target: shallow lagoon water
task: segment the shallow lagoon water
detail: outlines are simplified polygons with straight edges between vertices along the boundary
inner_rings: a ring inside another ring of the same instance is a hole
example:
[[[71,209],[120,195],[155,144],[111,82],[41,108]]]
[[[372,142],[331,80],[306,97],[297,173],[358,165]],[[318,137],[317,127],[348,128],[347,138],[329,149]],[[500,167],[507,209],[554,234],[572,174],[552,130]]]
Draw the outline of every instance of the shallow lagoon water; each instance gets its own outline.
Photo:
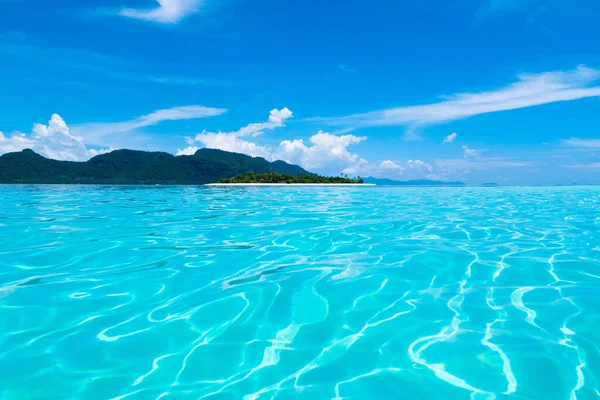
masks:
[[[538,188],[248,188],[48,186],[4,186],[0,188],[0,398],[5,399],[457,399],[597,399],[600,394],[600,187]]]

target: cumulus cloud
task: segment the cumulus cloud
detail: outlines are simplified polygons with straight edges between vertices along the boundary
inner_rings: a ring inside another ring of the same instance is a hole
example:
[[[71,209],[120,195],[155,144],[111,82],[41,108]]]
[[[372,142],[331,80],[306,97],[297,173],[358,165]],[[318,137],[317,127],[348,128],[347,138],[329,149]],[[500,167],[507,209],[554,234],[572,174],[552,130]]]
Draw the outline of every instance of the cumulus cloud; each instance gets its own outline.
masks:
[[[288,140],[281,141],[279,146],[264,146],[244,139],[233,133],[217,133],[203,132],[196,137],[196,141],[202,143],[205,147],[257,156],[272,160],[280,159],[292,163],[298,164],[308,169],[331,168],[337,167],[342,168],[357,161],[358,155],[349,151],[348,147],[366,140],[366,137],[359,137],[352,135],[345,135],[337,136],[326,132],[321,131],[309,138],[309,143],[305,144],[304,139]],[[179,151],[177,155],[192,154],[198,147],[190,146],[185,149]]]
[[[382,161],[379,167],[380,170],[401,172],[405,170],[403,166],[396,163],[390,160],[385,160],[383,161]]]
[[[123,8],[119,12],[120,16],[166,24],[170,24],[177,23],[187,16],[197,12],[200,8],[203,2],[200,0],[156,0],[158,6],[154,8],[144,9]]]
[[[419,179],[423,178],[432,179],[441,179],[441,175],[448,172],[434,164],[418,160],[409,159],[408,161],[399,161],[385,160],[379,163],[370,162],[360,157],[355,163],[347,167],[343,172],[351,175],[372,176],[381,178],[382,177],[394,179]]]
[[[410,159],[412,160],[408,160],[407,164],[408,168],[415,170],[417,170],[426,171],[430,173],[433,172],[433,167],[430,165],[420,160],[414,160]]]
[[[190,155],[194,155],[199,149],[199,147],[197,146],[189,146],[183,149],[178,149],[177,153],[175,154],[178,156],[185,155],[189,156]]]
[[[233,133],[225,133],[221,132],[217,133],[204,132],[196,136],[196,141],[202,143],[207,148],[212,148],[255,156],[263,157],[268,159],[271,158],[271,152],[265,147],[243,139]]]
[[[463,145],[462,148],[464,153],[464,157],[467,158],[471,157],[472,158],[478,157],[480,153],[478,150],[472,149],[467,146],[468,145]]]
[[[403,174],[406,170],[407,166],[390,160],[385,160],[378,164],[370,162],[360,157],[355,163],[346,168],[341,172],[351,175],[366,175],[378,177],[397,177]]]
[[[318,132],[310,137],[306,143],[303,139],[285,140],[276,145],[261,145],[250,139],[261,135],[266,131],[285,126],[285,122],[293,116],[293,111],[285,108],[271,110],[267,121],[259,123],[252,123],[232,132],[212,132],[204,131],[196,136],[193,141],[187,140],[188,147],[178,150],[178,155],[187,155],[195,153],[198,148],[197,143],[207,148],[212,148],[262,157],[271,160],[280,159],[292,163],[298,164],[308,169],[326,168],[330,169],[337,168],[342,169],[356,162],[359,158],[357,154],[348,150],[349,146],[363,142],[367,138],[349,134],[345,135],[338,135],[322,131]]]
[[[113,149],[105,149],[99,150],[87,148],[82,137],[71,134],[70,129],[62,118],[57,114],[53,114],[47,125],[39,124],[34,124],[31,134],[27,135],[23,133],[19,132],[14,133],[9,139],[0,133],[0,154],[18,151],[29,148],[46,157],[59,160],[74,161],[84,161],[96,155],[111,151]]]
[[[513,168],[531,166],[532,162],[482,156],[480,151],[472,149],[465,145],[462,149],[465,157],[456,159],[424,161],[420,159],[396,160],[386,159],[382,161],[372,162],[361,157],[352,148],[368,139],[363,136],[358,136],[342,131],[336,134],[327,132],[321,130],[307,139],[303,138],[284,140],[276,144],[262,144],[256,137],[265,131],[282,126],[294,114],[289,110],[285,108],[279,110],[272,110],[267,121],[260,123],[252,123],[238,130],[230,132],[210,132],[204,131],[193,138],[186,138],[187,147],[178,151],[177,155],[190,155],[195,153],[199,147],[213,148],[263,157],[270,160],[281,160],[300,165],[310,171],[328,174],[336,174],[340,171],[349,175],[384,177],[395,179],[455,179],[472,170],[489,170],[497,168]]]
[[[31,148],[34,144],[33,140],[32,140],[24,134],[16,132],[11,136],[13,137],[8,138],[3,135],[4,134],[0,135],[0,155],[6,153],[20,151],[26,148]]]
[[[256,137],[261,135],[267,130],[272,130],[276,128],[285,126],[285,121],[293,116],[293,112],[285,107],[281,109],[274,109],[270,111],[267,121],[258,123],[251,123],[234,132],[212,132],[204,131],[196,136],[193,141],[187,140],[189,146],[183,150],[179,150],[177,154],[190,154],[196,146],[194,146],[194,142],[201,143],[205,147],[219,149],[227,151],[247,154],[253,156],[258,156],[268,158],[273,158],[272,151],[268,148],[242,138],[248,136]]]
[[[377,175],[376,170],[376,164],[370,162],[360,157],[354,164],[348,166],[342,170],[342,173],[352,176],[358,176]]]
[[[444,145],[446,143],[452,143],[456,138],[458,133],[454,132],[445,137],[443,141]]]
[[[356,162],[359,158],[358,154],[349,151],[348,147],[366,140],[366,137],[360,137],[353,135],[342,135],[338,136],[327,132],[320,131],[309,139],[310,144],[306,145],[302,139],[290,141],[284,141],[280,143],[279,150],[275,152],[275,155],[286,161],[299,164],[306,168],[321,168],[325,166],[332,167],[338,165],[347,165]]]
[[[579,66],[575,70],[565,71],[554,71],[537,74],[520,74],[516,82],[494,90],[476,93],[460,93],[444,97],[443,101],[430,104],[392,108],[335,118],[318,118],[314,120],[337,126],[367,127],[374,126],[406,126],[410,137],[414,137],[416,128],[458,120],[477,115],[502,111],[512,110],[557,102],[574,100],[592,97],[600,97],[600,87],[592,84],[600,79],[600,71],[583,66]]]

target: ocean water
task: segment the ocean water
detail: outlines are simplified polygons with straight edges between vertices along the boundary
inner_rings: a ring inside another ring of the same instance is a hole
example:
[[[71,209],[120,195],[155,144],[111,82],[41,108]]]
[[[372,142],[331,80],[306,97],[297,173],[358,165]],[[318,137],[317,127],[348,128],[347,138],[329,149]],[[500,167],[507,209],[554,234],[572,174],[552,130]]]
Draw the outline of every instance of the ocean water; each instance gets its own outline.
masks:
[[[564,399],[598,399],[600,393],[600,187],[543,188],[269,188],[2,186],[0,190],[0,399]]]

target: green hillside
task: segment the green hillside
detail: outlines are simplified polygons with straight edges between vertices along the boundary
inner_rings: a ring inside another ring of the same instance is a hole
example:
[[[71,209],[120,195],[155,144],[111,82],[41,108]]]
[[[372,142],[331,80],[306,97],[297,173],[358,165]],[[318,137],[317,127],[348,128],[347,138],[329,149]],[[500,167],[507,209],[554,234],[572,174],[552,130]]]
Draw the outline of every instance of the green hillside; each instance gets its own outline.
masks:
[[[26,148],[20,152],[10,153],[0,156],[0,183],[74,184],[200,184],[213,183],[223,178],[230,178],[250,171],[259,174],[273,172],[297,176],[311,174],[298,166],[281,161],[269,162],[263,158],[211,149],[200,149],[192,156],[176,156],[163,152],[150,152],[127,150],[118,150],[95,157],[85,162],[71,162],[48,159]]]

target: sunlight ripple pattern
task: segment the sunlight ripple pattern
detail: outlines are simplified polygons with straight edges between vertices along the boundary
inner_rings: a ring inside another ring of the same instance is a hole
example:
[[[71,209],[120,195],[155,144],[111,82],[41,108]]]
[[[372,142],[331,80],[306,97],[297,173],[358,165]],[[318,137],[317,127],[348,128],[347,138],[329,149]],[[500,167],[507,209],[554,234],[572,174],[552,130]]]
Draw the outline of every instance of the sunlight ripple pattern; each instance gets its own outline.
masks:
[[[0,187],[0,399],[16,399],[460,399],[598,399],[600,387],[600,187],[525,188],[287,187],[258,188],[102,186],[14,186]]]

